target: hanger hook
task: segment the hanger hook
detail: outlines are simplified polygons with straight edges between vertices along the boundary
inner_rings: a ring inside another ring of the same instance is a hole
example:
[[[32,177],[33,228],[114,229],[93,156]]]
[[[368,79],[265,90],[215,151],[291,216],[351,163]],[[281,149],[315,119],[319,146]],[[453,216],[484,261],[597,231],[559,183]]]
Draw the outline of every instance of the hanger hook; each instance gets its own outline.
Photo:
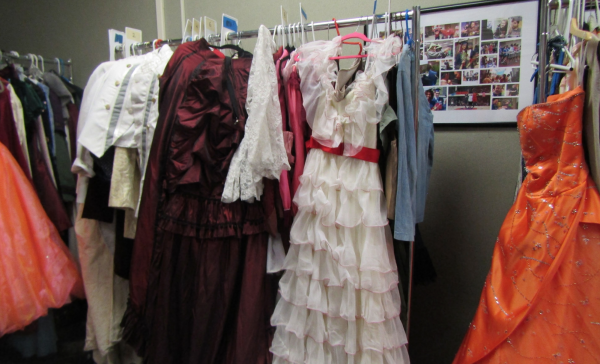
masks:
[[[59,76],[61,73],[61,67],[59,58],[54,58],[55,62],[56,60],[57,69]]]
[[[34,59],[34,55],[31,53],[30,52],[27,56],[29,57],[30,61],[30,69],[34,67],[35,65]]]
[[[41,59],[41,70],[43,74],[45,72],[44,59],[41,55],[36,56],[39,58],[37,59]]]

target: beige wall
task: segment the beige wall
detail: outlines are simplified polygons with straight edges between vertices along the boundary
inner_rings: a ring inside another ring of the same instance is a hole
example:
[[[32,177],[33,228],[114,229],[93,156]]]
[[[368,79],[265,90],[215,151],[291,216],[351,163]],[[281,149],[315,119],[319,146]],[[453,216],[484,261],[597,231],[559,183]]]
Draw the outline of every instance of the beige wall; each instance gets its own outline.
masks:
[[[415,287],[410,346],[413,364],[450,363],[474,313],[489,265],[494,244],[499,228],[512,201],[518,168],[519,147],[515,124],[507,126],[474,126],[468,127],[436,126],[435,156],[425,221],[420,228],[438,273],[438,282],[425,286]],[[75,81],[82,87],[96,65],[108,59],[107,28],[123,29],[126,25],[142,29],[146,42],[156,37],[155,3],[151,0],[103,1],[79,0],[30,1],[8,1],[0,15],[0,48],[73,59],[75,66]],[[255,29],[262,23],[270,27],[280,22],[279,4],[286,6],[291,21],[299,21],[298,2],[284,0],[279,2],[226,0],[193,1],[187,0],[185,10],[188,18],[206,15],[220,22],[221,14],[225,12],[239,19],[241,29]],[[366,15],[372,11],[372,1],[356,0],[335,1],[304,0],[303,5],[310,19],[317,21]],[[181,38],[181,28],[179,0],[165,0],[166,30],[168,38]],[[432,0],[418,2],[424,7],[464,2],[466,0]],[[393,11],[411,8],[417,1],[393,1]],[[252,51],[254,42],[246,39],[242,45]],[[379,1],[378,13],[387,9],[387,2]],[[318,38],[327,38],[327,32],[321,32]]]
[[[96,66],[109,58],[108,41],[108,28],[123,30],[127,26],[143,30],[144,39],[152,39],[156,37],[156,15],[154,0],[128,0],[124,1],[112,0],[55,0],[51,1],[37,0],[20,1],[8,0],[1,0],[2,8],[0,12],[0,47],[3,51],[12,50],[22,53],[33,53],[48,57],[71,58],[73,62],[74,80],[78,85],[84,86],[89,76]]]

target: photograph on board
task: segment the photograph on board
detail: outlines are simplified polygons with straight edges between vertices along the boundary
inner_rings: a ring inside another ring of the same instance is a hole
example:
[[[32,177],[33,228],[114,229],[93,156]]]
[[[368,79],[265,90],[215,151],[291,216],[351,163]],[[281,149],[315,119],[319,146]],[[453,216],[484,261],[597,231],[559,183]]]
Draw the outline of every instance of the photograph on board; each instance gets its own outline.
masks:
[[[425,43],[424,47],[425,49],[425,54],[428,59],[440,59],[451,58],[453,55],[453,40],[445,41],[441,41],[429,43]]]
[[[497,83],[518,83],[520,78],[520,68],[496,68],[498,69],[480,70],[480,83],[484,84]]]
[[[508,31],[509,22],[508,18],[498,18],[493,21],[494,27],[493,39],[502,39],[506,38]]]
[[[494,68],[498,67],[498,56],[496,55],[485,55],[481,57],[480,66],[480,68]]]
[[[484,40],[490,40],[494,39],[494,31],[493,20],[482,20],[481,23],[481,39]]]
[[[511,67],[520,65],[521,57],[521,40],[509,40],[507,41],[501,41],[499,45],[500,59],[500,67]]]
[[[420,72],[423,86],[434,86],[439,84],[440,68],[440,61],[430,61],[425,64],[420,64]]]
[[[456,38],[460,36],[460,32],[459,23],[454,23],[452,24],[437,25],[431,26],[427,26],[423,29],[424,41],[428,42]]]
[[[488,41],[484,42],[481,42],[481,53],[482,55],[491,54],[497,54],[498,52],[498,41]]]
[[[505,85],[501,84],[497,84],[492,87],[492,96],[495,97],[500,97],[505,96]]]
[[[507,38],[520,38],[521,36],[522,24],[522,17],[520,16],[514,16],[508,19],[509,21],[507,34]]]
[[[440,60],[440,70],[443,71],[448,71],[453,70],[453,62],[455,62],[451,59]]]
[[[479,38],[470,38],[466,39],[459,39],[456,41],[455,48],[454,66],[456,70],[463,69],[472,69],[479,68]]]
[[[425,88],[425,96],[429,104],[430,109],[433,111],[446,111],[447,93],[447,88],[443,87],[432,87],[430,88]]]
[[[461,25],[461,37],[476,37],[480,36],[480,21],[478,20],[479,21],[462,22]]]
[[[490,103],[491,99],[490,90],[490,86],[480,86],[472,86],[450,87],[448,89],[448,101],[447,110],[490,110]]]
[[[441,72],[441,76],[440,85],[444,86],[455,85],[461,85],[462,83],[462,76],[461,71],[456,71],[452,72]]]
[[[503,98],[493,98],[492,103],[492,110],[518,110],[518,97],[507,97]]]
[[[507,85],[506,86],[506,96],[519,96],[519,84],[509,84]]]
[[[477,84],[479,84],[479,71],[477,70],[464,70],[466,71],[462,71],[462,85]]]

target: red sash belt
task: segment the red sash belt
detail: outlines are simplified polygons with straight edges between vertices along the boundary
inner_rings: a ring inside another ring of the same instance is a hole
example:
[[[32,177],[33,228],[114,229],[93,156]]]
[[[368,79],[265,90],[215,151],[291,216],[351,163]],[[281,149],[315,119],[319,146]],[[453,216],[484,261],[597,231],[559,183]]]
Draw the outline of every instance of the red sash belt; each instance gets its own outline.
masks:
[[[346,156],[348,157],[362,160],[374,163],[378,163],[379,159],[380,151],[377,149],[363,147],[356,155],[350,156]],[[306,149],[320,149],[325,152],[333,154],[342,156],[344,149],[344,143],[342,143],[337,147],[333,148],[324,146],[322,145],[316,140],[311,136],[310,140],[306,142]]]

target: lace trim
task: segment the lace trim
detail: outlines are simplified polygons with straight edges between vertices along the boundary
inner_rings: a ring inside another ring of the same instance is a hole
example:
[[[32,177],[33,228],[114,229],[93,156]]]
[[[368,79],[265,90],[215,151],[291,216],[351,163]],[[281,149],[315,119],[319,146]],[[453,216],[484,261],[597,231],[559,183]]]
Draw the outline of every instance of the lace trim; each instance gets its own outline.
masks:
[[[279,179],[282,170],[289,170],[290,168],[283,138],[282,118],[278,95],[278,88],[275,65],[272,60],[272,54],[275,46],[268,30],[265,26],[261,24],[250,71],[248,86],[246,105],[248,116],[245,128],[245,136],[233,157],[228,173],[222,197],[223,202],[231,203],[239,199],[246,201],[260,200],[263,190],[262,178]]]

